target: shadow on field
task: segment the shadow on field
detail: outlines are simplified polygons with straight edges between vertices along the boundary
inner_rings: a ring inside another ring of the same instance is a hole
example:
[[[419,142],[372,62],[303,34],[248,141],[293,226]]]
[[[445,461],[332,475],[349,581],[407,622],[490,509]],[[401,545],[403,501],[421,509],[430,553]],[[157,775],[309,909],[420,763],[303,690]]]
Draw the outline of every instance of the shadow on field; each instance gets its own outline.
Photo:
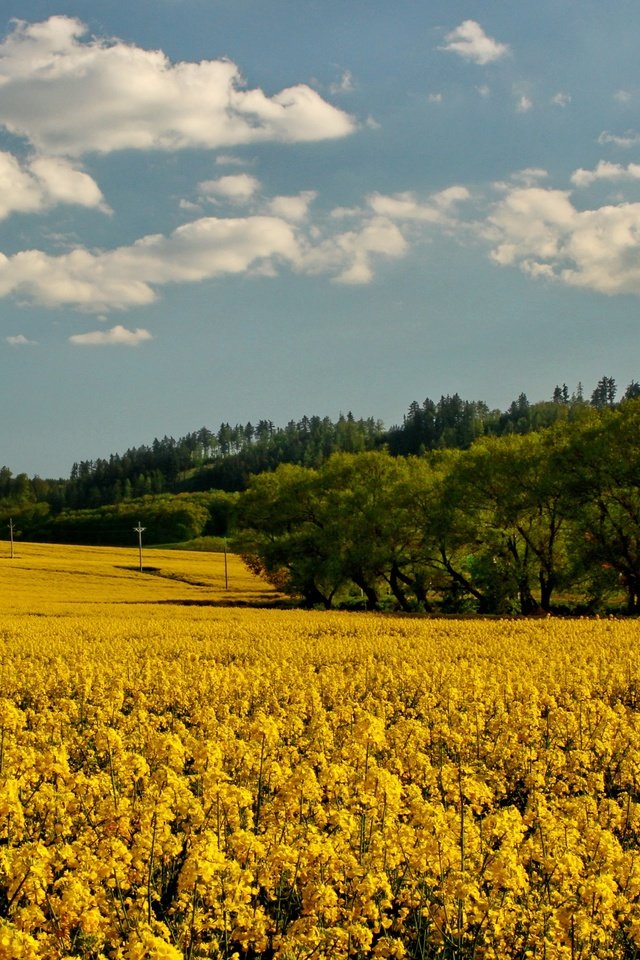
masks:
[[[151,605],[158,606],[163,605],[225,608],[269,609],[291,609],[291,603],[281,599],[262,599],[258,598],[251,600],[229,599],[169,599],[133,601],[124,601],[125,604],[138,606],[143,605]]]
[[[190,578],[187,576],[174,573],[163,572],[159,567],[143,566],[141,570],[139,566],[119,566],[116,568],[136,573],[148,574],[154,576],[164,579],[181,582],[185,583],[192,586],[206,587],[210,587],[210,583]]]

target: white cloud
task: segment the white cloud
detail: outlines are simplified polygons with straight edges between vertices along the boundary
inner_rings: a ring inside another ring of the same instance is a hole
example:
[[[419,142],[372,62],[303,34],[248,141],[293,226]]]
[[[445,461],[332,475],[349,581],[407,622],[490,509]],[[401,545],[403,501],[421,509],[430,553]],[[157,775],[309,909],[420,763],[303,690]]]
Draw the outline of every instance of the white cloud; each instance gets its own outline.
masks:
[[[281,214],[229,219],[204,217],[182,226],[169,235],[149,235],[129,246],[94,252],[80,247],[55,257],[39,250],[26,250],[10,256],[0,255],[0,297],[12,296],[49,307],[72,306],[85,312],[100,313],[150,304],[156,300],[158,288],[170,283],[195,283],[225,275],[246,274],[273,276],[283,264],[300,273],[328,273],[341,283],[365,283],[373,279],[373,258],[401,256],[407,250],[407,242],[398,226],[388,218],[362,211],[353,230],[335,233],[330,216],[323,226],[312,225],[303,233],[300,222],[315,194],[308,192],[295,197],[280,197],[272,201]],[[448,203],[444,192],[439,202],[445,209]]]
[[[117,325],[107,331],[96,331],[69,336],[69,340],[73,345],[87,346],[119,345],[136,346],[142,342],[153,339],[151,333],[142,327],[131,331],[121,325]]]
[[[523,94],[519,96],[516,105],[516,112],[521,113],[525,113],[530,111],[533,106],[533,102],[529,96]]]
[[[640,203],[607,205],[591,210],[579,210],[571,203],[569,192],[537,187],[513,189],[495,208],[480,230],[492,245],[492,257],[498,264],[519,266],[526,273],[607,294],[640,294]]]
[[[613,144],[619,147],[625,148],[629,148],[640,144],[640,133],[633,130],[628,130],[622,135],[615,135],[607,131],[603,131],[598,138],[599,144]]]
[[[576,212],[569,199],[569,193],[565,191],[544,189],[539,187],[514,187],[496,207],[486,224],[486,234],[495,243],[491,254],[499,264],[509,264],[534,258],[549,258],[558,254],[559,240],[565,230],[573,223]]]
[[[155,288],[170,283],[196,282],[222,275],[247,272],[269,258],[297,261],[299,254],[297,239],[290,225],[275,217],[251,217],[244,219],[203,218],[181,226],[168,236],[152,235],[144,237],[132,245],[95,253],[82,248],[57,256],[51,256],[39,250],[26,250],[9,257],[0,254],[0,296],[14,295],[47,306],[70,305],[93,313],[149,304],[156,299]]]
[[[428,102],[432,103],[436,103],[440,104],[443,100],[443,97],[441,93],[430,93],[428,96]]]
[[[548,177],[548,173],[544,168],[531,167],[518,171],[513,174],[513,179],[526,185],[531,185],[541,179],[545,179]]]
[[[613,99],[622,104],[630,103],[632,96],[630,92],[623,89],[620,89],[613,94]]]
[[[202,209],[199,204],[184,198],[181,198],[178,205],[180,209],[185,210],[189,212],[199,211]]]
[[[338,221],[349,218],[356,221],[354,228],[324,239],[318,239],[313,229],[308,240],[303,244],[299,269],[313,273],[332,272],[337,282],[354,285],[368,283],[373,279],[375,258],[384,257],[396,259],[406,254],[409,248],[409,242],[405,232],[412,233],[422,225],[436,225],[443,227],[455,223],[455,205],[470,198],[470,192],[464,186],[453,186],[429,196],[426,201],[419,200],[413,193],[407,192],[390,196],[374,193],[367,197],[367,208],[336,208],[331,213],[331,219]]]
[[[340,220],[358,218],[362,218],[366,215],[366,211],[361,207],[348,207],[340,206],[332,209],[330,215],[331,218],[335,220]]]
[[[298,222],[303,220],[307,217],[309,207],[318,194],[314,191],[304,191],[295,196],[279,196],[272,199],[268,205],[269,212],[276,216],[288,221]]]
[[[594,170],[589,170],[581,168],[575,171],[571,176],[571,182],[577,187],[587,187],[599,180],[619,181],[626,180],[636,180],[640,179],[640,164],[631,163],[626,166],[605,161],[600,161]]]
[[[348,93],[352,92],[355,88],[353,76],[349,70],[344,70],[339,80],[331,84],[329,88],[331,94],[336,95],[334,94]]]
[[[410,221],[420,221],[435,224],[442,224],[450,221],[450,213],[455,204],[469,199],[471,195],[468,189],[463,186],[453,186],[431,195],[426,202],[419,201],[413,193],[409,192],[388,196],[375,193],[368,197],[368,203],[375,214],[386,217],[391,220]]]
[[[260,187],[260,183],[258,179],[248,174],[242,173],[224,176],[217,179],[201,182],[198,186],[198,190],[203,198],[211,201],[226,200],[237,203],[244,203],[251,199]]]
[[[548,172],[543,168],[530,167],[513,172],[509,182],[498,182],[493,185],[498,190],[510,191],[515,183],[520,186],[532,186],[537,185],[539,181],[548,177]]]
[[[249,165],[249,161],[243,158],[230,154],[220,154],[216,156],[215,161],[216,165],[225,166],[245,166]]]
[[[38,151],[47,155],[76,157],[89,152],[107,153],[119,149],[152,149],[173,150],[190,147],[212,148],[270,140],[290,142],[319,140],[344,136],[355,130],[354,122],[347,114],[326,102],[310,87],[299,84],[268,97],[260,88],[246,89],[236,64],[226,60],[171,63],[161,51],[150,51],[116,40],[86,39],[86,27],[78,19],[56,15],[41,23],[15,22],[13,30],[0,45],[0,124],[12,133],[25,138]]]
[[[497,41],[486,34],[480,24],[473,20],[466,20],[445,36],[445,44],[439,49],[456,53],[466,59],[482,65],[501,59],[509,53],[508,45]]]
[[[51,201],[99,208],[106,212],[110,212],[99,188],[93,179],[87,174],[82,171],[75,169],[64,159],[57,157],[36,157],[29,163],[30,169],[41,183],[44,191]]]
[[[89,175],[73,167],[66,161],[60,158],[42,157],[33,158],[23,165],[10,153],[0,151],[0,220],[14,213],[33,213],[43,211],[60,203],[76,204],[81,206],[101,209],[104,213],[109,210],[96,183]]]
[[[5,341],[12,346],[36,345],[37,341],[31,340],[21,333],[17,335],[5,337]]]
[[[570,94],[562,92],[559,92],[551,98],[551,103],[556,106],[563,108],[567,107],[571,102],[572,98]]]
[[[303,250],[300,266],[301,271],[313,273],[332,272],[336,282],[351,285],[368,284],[373,278],[372,256],[378,256],[397,258],[405,254],[408,248],[407,242],[397,226],[385,218],[376,216],[367,221],[358,229],[342,233],[317,243],[308,243]]]
[[[492,92],[488,84],[484,84],[476,87],[478,94],[484,99],[488,98]]]

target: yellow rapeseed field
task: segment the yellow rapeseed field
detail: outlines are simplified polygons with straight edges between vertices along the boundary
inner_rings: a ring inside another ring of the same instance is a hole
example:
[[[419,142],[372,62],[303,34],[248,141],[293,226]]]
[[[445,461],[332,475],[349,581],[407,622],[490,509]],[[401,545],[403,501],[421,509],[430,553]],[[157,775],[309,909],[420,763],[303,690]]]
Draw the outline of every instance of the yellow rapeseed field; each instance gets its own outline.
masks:
[[[195,960],[199,958],[298,960],[396,957],[495,960],[630,959],[640,957],[640,676],[638,626],[633,620],[455,620],[267,609],[278,596],[229,557],[229,591],[225,590],[223,556],[148,550],[141,575],[135,551],[19,544],[14,560],[0,556],[0,960]]]

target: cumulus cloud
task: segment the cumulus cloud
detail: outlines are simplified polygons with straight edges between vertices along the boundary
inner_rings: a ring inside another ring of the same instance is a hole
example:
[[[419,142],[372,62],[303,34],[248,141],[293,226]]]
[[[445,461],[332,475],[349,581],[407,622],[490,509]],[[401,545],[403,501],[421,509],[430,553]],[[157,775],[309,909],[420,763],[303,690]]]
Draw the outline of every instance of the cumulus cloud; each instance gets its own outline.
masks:
[[[491,244],[493,260],[502,265],[514,265],[533,276],[557,280],[572,286],[586,288],[605,294],[640,294],[640,203],[607,205],[591,210],[578,210],[572,202],[568,191],[530,187],[513,189],[495,208],[482,227],[482,231]]]
[[[280,197],[273,201],[281,215],[258,215],[242,218],[204,217],[182,226],[169,235],[149,235],[131,245],[105,251],[91,251],[81,247],[56,256],[37,250],[25,250],[10,256],[0,255],[0,297],[9,296],[50,307],[71,306],[86,312],[99,313],[151,304],[156,300],[159,288],[170,283],[193,283],[232,274],[274,275],[283,265],[302,273],[329,273],[337,281],[347,283],[367,283],[374,277],[373,264],[377,258],[401,256],[407,250],[407,242],[400,229],[390,218],[365,209],[352,231],[336,232],[330,216],[324,226],[312,225],[303,233],[301,222],[314,194],[310,192],[294,197]]]
[[[530,111],[533,107],[533,102],[529,96],[523,94],[518,97],[516,104],[516,111],[519,113],[525,113]]]
[[[572,98],[570,94],[562,92],[559,92],[551,98],[551,103],[556,106],[563,108],[567,107],[571,102]]]
[[[387,217],[392,220],[409,221],[419,221],[436,224],[442,224],[450,220],[452,209],[455,204],[469,199],[471,195],[468,189],[463,186],[453,186],[433,194],[425,201],[418,200],[414,194],[410,192],[401,193],[390,196],[374,193],[368,197],[368,202],[373,211],[378,215]]]
[[[308,242],[302,247],[299,269],[305,272],[315,273],[330,272],[334,274],[334,280],[339,283],[353,285],[369,283],[373,278],[373,258],[382,256],[393,258],[398,258],[406,253],[408,245],[399,228],[387,218],[375,216],[367,220],[356,229],[337,234],[320,242]]]
[[[16,335],[10,336],[5,337],[5,341],[12,346],[25,346],[36,345],[37,341],[29,339],[23,334]]]
[[[201,207],[200,204],[194,202],[184,198],[181,198],[178,205],[180,209],[190,212],[201,211]]]
[[[93,252],[81,247],[55,257],[38,250],[26,250],[9,257],[0,254],[0,296],[14,295],[47,306],[71,305],[89,312],[99,312],[149,304],[156,299],[156,287],[171,283],[197,282],[221,275],[243,273],[270,258],[297,260],[298,244],[291,226],[280,219],[269,217],[252,217],[235,219],[202,218],[182,226],[169,235],[149,235],[131,245],[108,251]]]
[[[624,89],[620,89],[613,94],[613,99],[619,103],[624,104],[631,102],[632,96],[630,92]]]
[[[382,257],[396,259],[408,253],[410,234],[422,226],[438,226],[442,228],[455,222],[455,205],[470,198],[470,192],[464,186],[454,186],[432,194],[424,201],[409,192],[389,196],[378,193],[369,195],[365,208],[336,208],[331,213],[331,219],[337,222],[347,219],[355,220],[354,228],[319,240],[314,227],[302,245],[298,269],[310,273],[333,272],[335,282],[352,285],[369,283],[373,279],[375,262]]]
[[[619,181],[628,180],[636,180],[640,179],[640,164],[631,163],[626,166],[606,161],[600,161],[594,170],[589,170],[581,168],[575,171],[571,176],[571,182],[578,187],[587,187],[599,180]]]
[[[151,333],[145,329],[141,328],[130,330],[121,325],[117,325],[106,331],[94,331],[70,336],[69,340],[72,344],[82,346],[95,346],[114,345],[137,346],[142,342],[153,339]]]
[[[299,194],[294,196],[279,196],[272,199],[268,204],[268,208],[271,213],[288,221],[298,222],[304,220],[308,214],[309,207],[318,194],[314,191],[304,191]]]
[[[564,230],[569,228],[574,221],[576,211],[572,205],[567,191],[549,190],[538,187],[513,188],[497,206],[487,222],[487,236],[496,241],[492,253],[493,258],[500,264],[509,264],[534,256],[538,258],[552,258],[558,254],[559,242]]]
[[[640,133],[633,130],[628,130],[622,135],[616,135],[604,130],[597,139],[600,144],[613,144],[618,147],[629,148],[640,144]]]
[[[91,177],[82,171],[73,167],[65,159],[48,157],[35,157],[23,164],[9,152],[0,152],[0,219],[4,219],[13,213],[33,213],[43,211],[60,203],[74,204],[91,208],[97,208],[107,212],[108,208],[99,187]]]
[[[445,36],[445,44],[439,48],[445,51],[453,52],[468,60],[480,65],[484,65],[505,57],[509,52],[509,46],[490,37],[486,34],[480,24],[473,20],[466,20]]]
[[[220,200],[226,200],[236,203],[244,203],[251,199],[260,187],[260,180],[250,175],[243,173],[224,176],[214,180],[204,181],[197,186],[202,197],[207,200],[216,202]]]
[[[296,85],[269,96],[259,88],[247,89],[236,65],[229,60],[172,63],[161,51],[149,51],[121,41],[88,38],[85,24],[68,16],[54,16],[40,23],[15,22],[13,30],[0,45],[0,124],[10,132],[26,139],[38,152],[51,156],[77,157],[89,152],[105,153],[125,149],[173,150],[192,147],[213,148],[271,140],[288,142],[320,140],[345,136],[356,128],[351,117],[327,102],[307,85]]]

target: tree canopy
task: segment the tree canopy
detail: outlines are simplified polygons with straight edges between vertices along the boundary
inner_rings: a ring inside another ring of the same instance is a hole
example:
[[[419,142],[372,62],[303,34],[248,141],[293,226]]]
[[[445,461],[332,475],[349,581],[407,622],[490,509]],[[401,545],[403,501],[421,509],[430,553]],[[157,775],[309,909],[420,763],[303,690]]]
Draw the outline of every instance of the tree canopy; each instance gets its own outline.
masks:
[[[334,455],[317,469],[280,465],[274,472],[253,477],[237,505],[247,553],[254,568],[308,604],[332,605],[338,599],[360,597],[368,609],[378,609],[383,595],[391,596],[396,609],[429,611],[436,602],[440,610],[474,610],[484,613],[552,611],[558,593],[586,611],[596,609],[605,597],[625,592],[628,612],[640,613],[640,399],[624,401],[618,408],[586,406],[580,419],[560,420],[543,432],[480,438],[467,449],[434,451],[415,457],[393,458],[387,450]]]

